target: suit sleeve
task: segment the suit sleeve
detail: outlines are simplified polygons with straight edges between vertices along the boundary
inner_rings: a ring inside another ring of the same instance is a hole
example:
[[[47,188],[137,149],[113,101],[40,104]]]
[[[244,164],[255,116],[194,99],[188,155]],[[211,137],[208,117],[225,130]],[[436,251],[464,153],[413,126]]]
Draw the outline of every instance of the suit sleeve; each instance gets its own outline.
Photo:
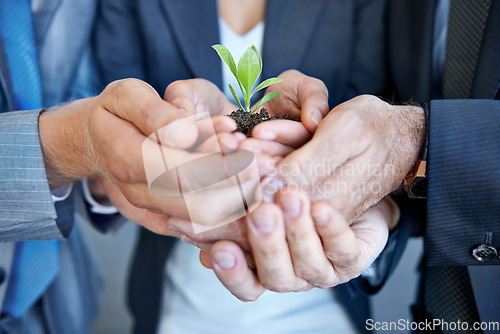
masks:
[[[461,265],[500,264],[500,260],[496,259],[488,262],[479,262],[472,255],[472,249],[483,242],[487,232],[493,233],[492,246],[499,249],[500,243],[500,100],[437,100],[431,102],[428,167],[428,197],[427,202],[428,218],[426,230],[426,255],[428,265]]]
[[[40,240],[49,239],[62,239],[66,231],[61,231],[56,222],[56,211],[47,180],[43,155],[41,149],[38,128],[38,119],[41,110],[6,112],[0,114],[0,241]]]

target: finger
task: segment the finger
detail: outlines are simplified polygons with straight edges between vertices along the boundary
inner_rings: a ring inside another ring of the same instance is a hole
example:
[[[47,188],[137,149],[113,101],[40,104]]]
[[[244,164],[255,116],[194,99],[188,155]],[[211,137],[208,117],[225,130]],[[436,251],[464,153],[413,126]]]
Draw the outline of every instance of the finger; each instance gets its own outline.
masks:
[[[335,280],[339,283],[343,283],[351,279],[354,274],[356,276],[365,270],[360,271],[360,266],[361,253],[359,243],[353,231],[340,213],[327,203],[322,201],[312,203],[311,214],[315,223],[317,231],[322,241],[325,254],[334,265]]]
[[[277,142],[267,140],[263,140],[251,138],[249,138],[238,144],[240,148],[254,153],[261,154],[265,154],[269,156],[278,156],[283,157],[287,155],[295,149]]]
[[[291,192],[286,187],[277,195],[277,202],[280,206],[285,220],[286,232],[286,237],[292,258],[294,269],[297,276],[306,280],[315,286],[323,288],[327,288],[336,284],[331,263],[325,255],[320,237],[319,237],[310,214],[310,201],[306,194],[295,191]]]
[[[276,166],[282,158],[280,157],[272,157],[265,154],[254,154],[257,165],[258,171],[259,171],[259,175],[261,178],[267,175],[271,174],[275,172]]]
[[[235,243],[228,241],[219,241],[212,246],[210,253],[211,263],[217,276],[222,283],[234,296],[243,301],[255,301],[265,290],[255,274],[248,266],[243,252]]]
[[[256,266],[259,279],[265,288],[270,290],[280,292],[308,290],[311,286],[308,282],[296,276],[293,267],[292,261],[286,240],[285,229],[282,215],[279,207],[274,204],[268,203],[262,203],[260,206],[247,216],[248,236]]]
[[[268,107],[273,111],[280,110],[280,113],[289,113],[296,116],[300,116],[305,127],[312,133],[314,133],[319,123],[329,111],[328,100],[328,91],[323,82],[315,78],[307,76],[295,70],[290,70],[282,73],[279,77],[285,80],[272,86],[272,90],[279,90],[281,93],[279,97],[269,102]]]
[[[231,133],[219,133],[215,135],[208,138],[202,143],[198,147],[196,151],[199,152],[203,152],[207,153],[214,152],[222,152],[226,150],[234,150],[238,148],[239,143],[238,138]]]
[[[196,125],[198,129],[200,139],[203,140],[217,133],[224,132],[231,132],[235,131],[237,126],[235,121],[232,118],[224,116],[210,116],[196,121]]]
[[[124,79],[109,84],[100,96],[99,102],[104,109],[113,114],[134,124],[141,132],[147,136],[172,122],[173,120],[186,117],[186,114],[173,105],[163,100],[151,86],[144,82],[136,79]],[[197,129],[189,123],[185,123],[182,133],[184,140],[187,140],[189,136],[195,136],[191,133]],[[167,142],[172,139],[167,137],[164,138]]]
[[[196,79],[182,80],[171,83],[167,88],[164,96],[165,100],[169,101],[178,107],[184,109],[191,114],[197,114],[208,111],[213,115],[223,115],[229,113],[236,108],[231,104],[217,86],[207,80],[198,78]]]
[[[200,250],[199,256],[200,262],[205,268],[209,269],[213,269],[213,267],[210,258],[210,253],[202,250]]]
[[[220,240],[230,240],[235,242],[246,252],[250,250],[250,249],[247,239],[247,229],[245,221],[242,218],[236,221],[219,227],[202,233],[194,234],[191,221],[179,219],[171,216],[167,221],[169,230],[175,231],[183,234],[183,241],[187,242],[207,251],[206,246],[211,245]]]
[[[252,137],[260,139],[268,140],[283,144],[290,147],[297,148],[301,146],[313,137],[303,123],[289,120],[274,120],[260,123],[252,130]]]
[[[175,237],[179,237],[179,233],[169,230],[167,225],[168,215],[160,214],[149,211],[145,209],[138,208],[130,204],[118,188],[107,178],[102,178],[102,185],[106,192],[109,198],[120,213],[128,219],[144,227],[157,234],[174,236]]]

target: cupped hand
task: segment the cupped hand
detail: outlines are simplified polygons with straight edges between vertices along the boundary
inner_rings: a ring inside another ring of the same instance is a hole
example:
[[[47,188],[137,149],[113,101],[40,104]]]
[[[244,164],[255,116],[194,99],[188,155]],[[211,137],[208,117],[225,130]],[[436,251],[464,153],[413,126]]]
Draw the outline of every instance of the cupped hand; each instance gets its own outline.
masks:
[[[263,180],[264,200],[272,201],[274,193],[284,186],[294,187],[308,193],[313,201],[326,200],[339,210],[349,223],[388,194],[398,188],[417,160],[425,138],[425,118],[422,108],[415,106],[393,106],[373,96],[363,95],[352,99],[336,107],[323,119],[313,137],[309,142],[280,161],[273,176]]]
[[[328,203],[323,201],[310,203],[306,195],[285,190],[278,197],[278,204],[264,203],[248,217],[248,237],[255,264],[249,263],[247,254],[233,241],[219,241],[212,246],[209,253],[201,251],[200,258],[203,264],[213,269],[220,280],[233,295],[242,300],[249,301],[255,300],[266,290],[281,292],[308,290],[315,287],[326,288],[347,282],[363,273],[381,252],[387,241],[389,227],[397,220],[399,213],[397,206],[388,199],[381,202],[371,208],[349,225],[339,212]]]
[[[296,70],[289,70],[284,72],[279,76],[283,81],[272,85],[267,89],[266,93],[273,91],[280,91],[278,97],[268,102],[265,106],[270,115],[278,115],[289,114],[300,122],[288,120],[275,120],[263,122],[259,124],[253,129],[251,138],[240,144],[240,148],[249,150],[253,152],[265,154],[278,151],[281,156],[287,155],[310,140],[317,127],[320,122],[329,111],[328,102],[328,92],[323,82],[318,79],[307,76]]]
[[[171,215],[185,219],[189,218],[193,210],[199,213],[198,207],[209,207],[200,217],[213,222],[225,218],[239,208],[241,204],[232,194],[240,188],[235,184],[217,185],[204,191],[203,186],[214,178],[225,178],[224,166],[216,156],[198,153],[185,149],[194,146],[204,134],[202,122],[192,122],[187,120],[188,115],[173,104],[163,100],[148,84],[133,78],[111,83],[99,96],[74,102],[43,113],[40,119],[40,134],[45,157],[49,181],[52,188],[56,188],[66,183],[86,177],[103,177],[109,179],[132,207],[149,210],[158,214]],[[250,192],[258,182],[258,178],[241,172],[240,186]],[[193,192],[191,198],[195,205],[188,208],[185,200],[178,192]],[[215,125],[221,131],[231,132],[233,128],[223,121]],[[161,183],[156,183],[155,188],[167,192],[169,196],[153,191],[153,183],[161,177]],[[196,167],[196,160],[208,156],[203,165]],[[228,198],[224,203],[218,203],[217,198]],[[163,233],[164,228],[154,228],[155,232]],[[153,176],[145,171],[149,168]],[[147,227],[152,228],[147,223],[141,222]],[[184,187],[179,189],[179,182]]]

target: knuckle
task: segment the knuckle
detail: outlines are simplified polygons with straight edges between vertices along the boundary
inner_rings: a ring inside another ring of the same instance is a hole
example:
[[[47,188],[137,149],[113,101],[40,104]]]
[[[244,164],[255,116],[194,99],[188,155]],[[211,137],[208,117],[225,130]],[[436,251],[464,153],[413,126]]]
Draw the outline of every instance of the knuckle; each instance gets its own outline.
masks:
[[[320,283],[325,281],[326,276],[322,269],[317,267],[309,266],[311,267],[307,267],[297,268],[296,271],[297,276],[315,284],[320,284]]]
[[[348,268],[357,265],[358,261],[359,260],[357,255],[352,252],[346,251],[332,251],[326,250],[325,254],[329,260],[337,266]]]
[[[283,292],[289,292],[294,290],[295,283],[295,279],[280,278],[282,279],[276,280],[277,279],[271,280],[267,280],[267,279],[262,282],[263,286],[268,290],[282,293]],[[277,278],[275,277],[278,277],[273,275],[272,277]]]
[[[128,79],[123,79],[114,81],[109,84],[106,88],[105,91],[111,92],[113,94],[117,97],[122,97],[127,95],[129,91],[134,90],[132,89],[137,89],[138,85],[142,85],[142,81],[141,81],[137,79],[130,78],[126,78]]]
[[[149,101],[143,105],[140,113],[142,120],[142,124],[150,125],[152,130],[157,130],[165,124],[157,124],[157,116],[159,112],[163,107],[163,102],[158,100],[153,101]],[[150,136],[150,133],[146,133],[146,135]]]

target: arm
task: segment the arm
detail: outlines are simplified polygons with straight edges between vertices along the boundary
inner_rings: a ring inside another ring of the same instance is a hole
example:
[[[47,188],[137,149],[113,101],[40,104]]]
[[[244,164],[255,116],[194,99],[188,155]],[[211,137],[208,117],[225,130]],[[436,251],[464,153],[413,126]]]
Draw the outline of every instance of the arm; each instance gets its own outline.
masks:
[[[497,220],[500,215],[500,172],[498,165],[500,158],[500,100],[437,100],[431,102],[430,111],[429,155],[429,183],[427,203],[428,207],[427,236],[426,250],[428,263],[435,265],[475,265],[482,264],[471,255],[473,247],[484,242],[484,233],[493,232],[493,246],[497,249],[500,245],[500,225]],[[496,261],[491,261],[484,264],[491,264]]]
[[[58,227],[55,221],[56,217],[56,212],[45,173],[45,161],[40,145],[38,130],[38,122],[40,110],[9,112],[0,114],[0,208],[1,213],[0,226],[0,241],[7,241],[25,240],[35,235],[40,239],[60,239],[67,235],[68,231],[63,232]],[[22,207],[18,203],[23,203]]]
[[[158,233],[177,235],[166,228],[166,214],[175,214],[181,217],[186,213],[182,211],[183,198],[170,198],[154,195],[149,189],[144,170],[143,158],[148,158],[147,150],[158,150],[158,141],[148,141],[145,133],[153,133],[175,119],[183,118],[185,114],[159,97],[152,87],[141,81],[131,79],[112,83],[98,96],[55,107],[39,115],[39,111],[18,113],[14,112],[2,114],[2,171],[6,176],[2,180],[2,209],[7,215],[6,224],[2,225],[2,238],[6,241],[26,240],[24,233],[28,231],[31,238],[56,238],[61,236],[54,222],[56,217],[49,189],[55,189],[85,177],[102,177],[108,180],[106,191],[117,207],[144,226]],[[34,183],[41,195],[36,195],[37,210],[25,210],[10,202],[8,191],[15,190],[14,198],[23,196],[22,191],[33,193]],[[190,123],[174,126],[183,136],[182,144],[190,146],[189,140],[196,141],[198,137],[198,129]],[[190,158],[192,153],[171,148],[169,152],[174,160]],[[165,143],[175,144],[176,133],[160,131],[159,135]],[[217,196],[217,191],[201,195],[205,200]],[[163,166],[163,161],[151,161],[151,163]],[[30,173],[24,173],[23,164],[27,165]],[[20,158],[30,159],[29,164]],[[214,219],[219,212],[214,209]],[[211,166],[204,166],[207,172]]]

